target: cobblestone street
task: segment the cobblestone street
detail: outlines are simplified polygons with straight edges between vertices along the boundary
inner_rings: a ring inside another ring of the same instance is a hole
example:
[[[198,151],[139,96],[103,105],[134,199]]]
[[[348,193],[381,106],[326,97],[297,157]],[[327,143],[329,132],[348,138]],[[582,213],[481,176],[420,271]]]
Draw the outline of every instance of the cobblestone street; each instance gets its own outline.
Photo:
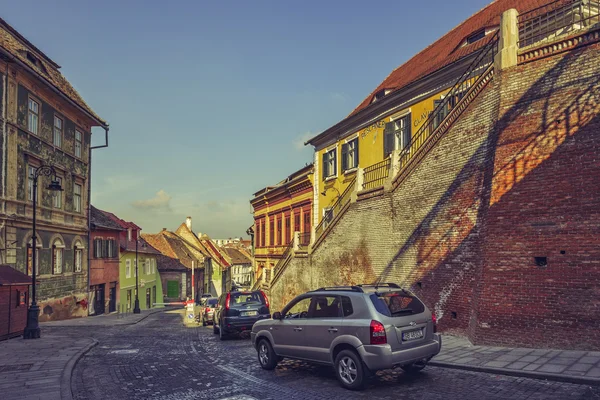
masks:
[[[384,399],[585,399],[600,398],[597,387],[488,374],[435,367],[429,367],[417,376],[407,376],[400,371],[380,371],[363,392],[351,392],[340,388],[330,368],[285,360],[273,371],[262,371],[256,359],[256,354],[247,337],[221,342],[210,327],[185,327],[182,322],[182,313],[176,310],[152,315],[135,325],[92,331],[77,327],[47,329],[67,329],[73,334],[92,336],[100,342],[80,360],[73,373],[71,384],[75,399],[111,398],[116,399],[148,398],[159,399],[351,399],[373,398]]]

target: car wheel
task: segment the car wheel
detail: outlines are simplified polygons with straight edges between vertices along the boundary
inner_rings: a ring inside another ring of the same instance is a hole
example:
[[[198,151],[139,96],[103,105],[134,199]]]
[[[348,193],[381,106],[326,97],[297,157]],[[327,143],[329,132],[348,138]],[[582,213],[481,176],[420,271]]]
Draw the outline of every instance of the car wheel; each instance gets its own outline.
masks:
[[[203,316],[202,319],[202,324],[203,326],[207,326],[206,318]]]
[[[227,336],[223,331],[225,331],[221,328],[219,328],[219,339],[222,341],[227,340],[228,337]]]
[[[420,371],[424,369],[428,363],[429,359],[423,359],[418,361],[401,367],[406,373],[415,373]]]
[[[334,364],[336,376],[344,388],[352,390],[359,390],[363,388],[365,381],[365,372],[362,361],[358,355],[358,354],[350,350],[342,350],[337,356]]]
[[[257,348],[258,358],[260,364],[263,369],[268,370],[272,370],[276,367],[278,362],[278,358],[275,353],[269,341],[265,339],[259,341]]]

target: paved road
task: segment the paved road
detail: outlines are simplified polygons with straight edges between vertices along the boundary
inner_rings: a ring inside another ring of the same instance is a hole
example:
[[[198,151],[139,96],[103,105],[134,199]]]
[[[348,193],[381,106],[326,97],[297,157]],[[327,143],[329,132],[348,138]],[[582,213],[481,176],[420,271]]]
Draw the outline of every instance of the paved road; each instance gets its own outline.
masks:
[[[72,387],[75,399],[198,399],[287,399],[399,399],[600,399],[600,388],[577,385],[430,367],[416,376],[408,376],[399,371],[381,371],[363,392],[350,392],[339,387],[331,368],[284,360],[275,371],[265,371],[261,369],[248,339],[236,339],[220,342],[210,327],[183,327],[180,313],[168,312],[153,315],[136,325],[102,329],[92,332],[82,328],[68,328],[72,330],[80,330],[79,335],[93,335],[100,343],[80,360],[73,374]]]

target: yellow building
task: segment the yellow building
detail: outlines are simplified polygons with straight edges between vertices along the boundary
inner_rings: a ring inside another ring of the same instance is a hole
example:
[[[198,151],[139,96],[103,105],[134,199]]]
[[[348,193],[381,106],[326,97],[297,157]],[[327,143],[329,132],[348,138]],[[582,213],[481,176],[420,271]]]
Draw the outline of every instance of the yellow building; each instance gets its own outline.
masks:
[[[255,193],[253,198],[250,202],[253,208],[254,218],[254,288],[263,287],[267,289],[272,279],[274,270],[277,264],[288,252],[296,239],[298,246],[305,247],[310,243],[312,226],[313,180],[313,165],[307,165],[274,186],[266,187]]]

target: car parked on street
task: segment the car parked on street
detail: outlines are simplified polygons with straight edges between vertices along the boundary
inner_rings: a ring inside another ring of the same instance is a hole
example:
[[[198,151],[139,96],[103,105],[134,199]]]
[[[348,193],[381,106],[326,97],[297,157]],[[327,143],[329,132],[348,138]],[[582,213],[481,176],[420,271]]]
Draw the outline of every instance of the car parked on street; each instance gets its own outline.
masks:
[[[263,291],[233,291],[222,294],[219,298],[218,303],[214,313],[213,324],[213,332],[219,335],[220,339],[224,340],[232,335],[251,331],[253,326],[257,321],[271,318],[268,298]]]
[[[258,321],[253,327],[251,335],[253,345],[257,351],[261,367],[268,370],[274,369],[282,358],[299,359],[333,366],[336,376],[343,387],[353,390],[362,388],[368,376],[379,370],[401,367],[407,374],[422,370],[431,358],[441,352],[442,338],[436,332],[436,317],[417,296],[393,283],[383,283],[376,285],[364,285],[321,288],[298,296],[285,306],[281,312],[275,312],[272,319]]]
[[[205,326],[210,323],[213,323],[214,312],[217,306],[218,302],[218,298],[214,297],[209,297],[211,298],[206,298],[201,307],[200,313],[202,325]]]

